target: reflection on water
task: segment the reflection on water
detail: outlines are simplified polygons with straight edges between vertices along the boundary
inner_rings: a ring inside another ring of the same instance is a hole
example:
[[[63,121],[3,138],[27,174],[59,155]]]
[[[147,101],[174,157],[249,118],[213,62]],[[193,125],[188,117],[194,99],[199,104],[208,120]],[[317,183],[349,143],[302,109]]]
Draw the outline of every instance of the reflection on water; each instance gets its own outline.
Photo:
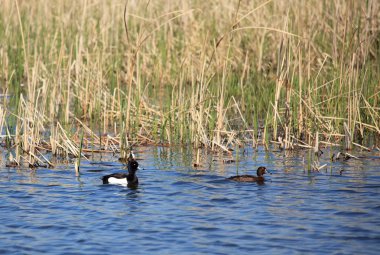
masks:
[[[135,152],[143,169],[138,172],[140,183],[139,188],[132,190],[121,186],[101,185],[100,177],[106,174],[123,171],[124,167],[109,155],[83,164],[81,177],[75,177],[74,171],[70,165],[62,165],[54,169],[21,170],[4,168],[0,169],[0,236],[0,253],[14,254],[18,253],[27,254],[41,253],[60,254],[108,254],[112,253],[159,254],[250,254],[255,253],[278,254],[330,253],[343,254],[378,254],[380,239],[380,153],[363,154],[361,159],[330,163],[330,152],[324,152],[319,163],[328,165],[319,172],[308,171],[308,152],[249,152],[238,156],[203,154],[200,167],[193,168],[193,152],[182,148],[141,148]],[[236,174],[254,174],[256,167],[265,165],[272,173],[264,185],[230,182],[224,178]],[[228,164],[222,163],[225,158],[238,161]]]

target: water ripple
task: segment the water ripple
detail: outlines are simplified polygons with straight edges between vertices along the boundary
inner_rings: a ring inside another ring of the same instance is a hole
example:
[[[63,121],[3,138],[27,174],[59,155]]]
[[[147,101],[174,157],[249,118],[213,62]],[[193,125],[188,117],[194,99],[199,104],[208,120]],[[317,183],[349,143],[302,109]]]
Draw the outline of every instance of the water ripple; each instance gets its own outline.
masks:
[[[370,159],[361,158],[360,162],[331,163],[328,158],[321,158],[332,168],[321,173],[307,171],[300,157],[286,158],[279,152],[273,153],[258,151],[254,158],[244,157],[235,164],[224,164],[210,154],[208,169],[192,169],[191,153],[171,151],[165,148],[158,151],[154,149],[145,149],[141,156],[145,169],[138,172],[140,183],[139,187],[133,190],[122,186],[101,184],[100,177],[108,173],[125,171],[125,167],[114,158],[107,158],[89,163],[84,162],[81,177],[76,177],[71,169],[60,166],[56,170],[44,169],[38,171],[6,169],[0,170],[0,221],[1,227],[0,253],[9,254],[21,253],[26,254],[95,254],[128,253],[133,243],[133,254],[252,254],[256,253],[273,254],[355,254],[380,254],[380,208],[379,204],[380,186],[380,168]],[[266,165],[273,173],[264,185],[232,182],[224,179],[238,172],[252,174],[259,165]],[[345,170],[342,176],[337,174],[342,166]]]

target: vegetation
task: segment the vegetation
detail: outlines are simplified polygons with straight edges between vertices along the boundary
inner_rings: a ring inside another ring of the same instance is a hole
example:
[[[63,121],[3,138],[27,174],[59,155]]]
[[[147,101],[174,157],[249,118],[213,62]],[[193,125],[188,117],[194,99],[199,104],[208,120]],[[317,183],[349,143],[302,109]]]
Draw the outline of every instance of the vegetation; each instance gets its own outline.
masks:
[[[194,146],[226,151],[239,145],[267,146],[273,141],[286,149],[342,144],[347,148],[376,146],[380,133],[380,1],[315,0],[205,1],[195,1],[45,0],[28,1],[18,0],[2,0],[0,11],[0,124],[1,136],[10,153],[10,162],[18,164],[22,161],[34,166],[52,163],[43,156],[42,150],[51,151],[53,155],[78,155],[95,150],[123,152],[133,144],[190,144]]]

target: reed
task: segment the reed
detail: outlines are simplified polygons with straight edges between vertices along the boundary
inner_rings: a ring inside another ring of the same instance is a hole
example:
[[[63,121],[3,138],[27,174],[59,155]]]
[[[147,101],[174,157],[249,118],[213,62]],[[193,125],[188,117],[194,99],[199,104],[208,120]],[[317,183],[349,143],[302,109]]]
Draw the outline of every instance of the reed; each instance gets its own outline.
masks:
[[[183,1],[174,3],[166,1],[110,1],[90,0],[85,1],[57,0],[17,1],[3,0],[0,12],[0,81],[3,85],[0,92],[12,95],[11,100],[4,100],[0,109],[1,138],[12,137],[17,163],[22,159],[32,165],[48,162],[37,152],[42,148],[60,156],[78,155],[80,148],[77,130],[84,129],[83,152],[90,148],[126,153],[129,147],[135,144],[190,144],[196,148],[205,147],[214,150],[227,151],[245,143],[268,146],[271,141],[280,144],[282,148],[313,147],[317,138],[320,144],[346,144],[347,150],[357,145],[371,147],[368,134],[380,135],[380,88],[379,83],[380,57],[380,4],[376,0],[360,1],[297,1]]]

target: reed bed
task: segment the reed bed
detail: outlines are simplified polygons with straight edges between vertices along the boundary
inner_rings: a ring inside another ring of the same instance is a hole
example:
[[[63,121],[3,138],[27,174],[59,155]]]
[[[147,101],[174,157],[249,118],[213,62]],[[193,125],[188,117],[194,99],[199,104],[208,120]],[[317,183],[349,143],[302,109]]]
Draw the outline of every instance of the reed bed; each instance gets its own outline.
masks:
[[[0,12],[0,79],[1,87],[0,124],[1,136],[9,152],[9,161],[19,165],[20,160],[32,166],[53,165],[44,155],[45,150],[55,155],[79,157],[90,151],[105,151],[120,153],[123,158],[127,149],[136,144],[188,144],[197,148],[204,147],[214,151],[229,151],[237,146],[269,146],[274,143],[285,149],[309,148],[332,145],[344,145],[345,149],[379,147],[380,123],[380,3],[374,0],[360,1],[301,1],[297,0],[257,1],[153,1],[87,0],[81,1],[59,0],[3,0]]]

